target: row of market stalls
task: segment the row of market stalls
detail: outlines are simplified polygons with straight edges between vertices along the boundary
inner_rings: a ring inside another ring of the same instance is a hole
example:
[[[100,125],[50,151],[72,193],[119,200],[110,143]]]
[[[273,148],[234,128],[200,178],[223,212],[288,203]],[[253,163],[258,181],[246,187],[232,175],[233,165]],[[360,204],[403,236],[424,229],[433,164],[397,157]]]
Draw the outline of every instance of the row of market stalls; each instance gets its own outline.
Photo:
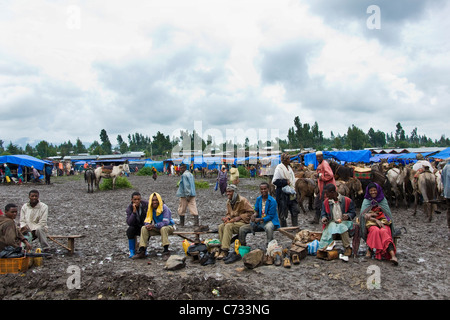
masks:
[[[154,167],[160,172],[167,172],[171,170],[171,166],[178,166],[183,163],[195,169],[201,169],[206,168],[210,170],[219,169],[223,165],[229,166],[234,165],[238,166],[243,165],[247,166],[254,165],[258,167],[261,175],[271,175],[276,167],[280,162],[280,154],[275,155],[261,157],[257,156],[240,157],[218,156],[201,156],[169,158],[161,161],[156,161],[149,159],[143,159],[140,157],[128,155],[103,156],[101,159],[99,156],[75,156],[69,159],[59,159],[41,160],[31,156],[25,155],[14,155],[0,156],[0,165],[7,164],[11,164],[13,169],[21,166],[29,168],[33,165],[37,170],[43,171],[45,165],[54,166],[63,161],[67,163],[75,169],[81,171],[85,168],[86,164],[93,167],[111,164],[120,164],[127,161],[131,172],[135,172],[144,167]],[[431,160],[441,161],[450,158],[450,147],[448,148],[434,148],[417,150],[410,152],[406,149],[400,150],[400,152],[392,152],[381,151],[377,153],[372,150],[328,151],[323,151],[324,159],[332,159],[343,164],[348,162],[357,163],[364,163],[368,164],[382,161],[393,162],[404,164],[415,162],[418,153]],[[291,157],[291,161],[296,162],[301,162],[306,166],[313,164],[315,169],[318,165],[315,152],[309,152],[307,153],[299,153]]]

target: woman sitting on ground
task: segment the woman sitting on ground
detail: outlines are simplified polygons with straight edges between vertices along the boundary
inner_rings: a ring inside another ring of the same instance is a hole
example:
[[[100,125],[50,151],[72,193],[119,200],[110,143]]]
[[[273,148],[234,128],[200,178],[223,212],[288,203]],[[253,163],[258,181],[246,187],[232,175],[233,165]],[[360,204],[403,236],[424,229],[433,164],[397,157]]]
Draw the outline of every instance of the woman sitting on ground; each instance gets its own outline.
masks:
[[[368,247],[369,247],[365,257],[372,257],[374,248],[375,250],[375,258],[379,260],[383,258],[387,260],[391,260],[394,265],[398,265],[398,261],[396,255],[396,249],[393,241],[392,230],[394,230],[392,215],[387,201],[381,187],[372,181],[367,187],[366,191],[360,212],[361,237],[365,240]]]

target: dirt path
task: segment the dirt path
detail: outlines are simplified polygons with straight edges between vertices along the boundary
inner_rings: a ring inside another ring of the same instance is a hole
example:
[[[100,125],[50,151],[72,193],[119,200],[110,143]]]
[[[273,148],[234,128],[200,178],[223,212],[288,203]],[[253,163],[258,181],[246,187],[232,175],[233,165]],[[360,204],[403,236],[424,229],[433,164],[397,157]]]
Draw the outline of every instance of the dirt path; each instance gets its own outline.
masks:
[[[87,194],[87,186],[81,177],[56,177],[50,186],[42,185],[0,186],[0,205],[3,211],[5,204],[12,202],[21,205],[27,201],[29,190],[35,187],[40,191],[40,199],[50,207],[49,222],[50,234],[83,234],[84,238],[76,240],[76,253],[70,257],[65,250],[52,243],[59,250],[52,259],[45,259],[42,267],[33,267],[24,274],[0,275],[0,300],[23,300],[44,299],[48,300],[91,299],[131,300],[140,299],[194,299],[296,300],[301,299],[335,299],[350,300],[354,299],[423,300],[449,300],[449,242],[445,213],[435,215],[431,223],[426,222],[421,207],[416,217],[412,217],[412,209],[392,209],[397,226],[404,226],[409,231],[398,242],[398,256],[400,264],[397,268],[385,261],[367,260],[361,256],[348,262],[340,260],[326,261],[309,256],[289,269],[275,266],[262,266],[252,270],[244,269],[241,261],[228,265],[218,261],[215,265],[201,266],[188,258],[186,267],[177,271],[163,270],[164,263],[159,255],[162,250],[158,239],[150,239],[151,249],[158,255],[145,260],[135,261],[128,258],[128,245],[126,237],[125,209],[134,190],[140,191],[145,200],[153,191],[159,192],[172,211],[174,220],[178,223],[176,189],[177,177],[159,176],[156,182],[150,177],[130,176],[133,189],[109,191],[97,191],[93,194]],[[200,222],[213,229],[217,227],[226,207],[226,198],[214,191],[215,179],[206,179],[210,184],[210,188],[197,190],[197,204],[200,214]],[[253,205],[258,194],[258,185],[262,180],[241,179],[240,191]],[[367,289],[367,280],[372,274],[372,268],[380,270],[381,289]],[[79,270],[81,277],[79,289],[69,289],[67,281],[73,274],[71,270]],[[259,233],[255,236],[248,234],[249,245],[254,249],[265,243],[265,234]],[[182,254],[182,239],[176,236],[170,236],[172,254]],[[300,229],[318,230],[320,226],[307,223],[313,215],[300,215]],[[275,239],[285,247],[290,246],[290,239],[276,231]],[[192,220],[188,216],[186,229],[192,228]],[[216,288],[219,295],[211,293]],[[366,248],[362,243],[360,252]],[[213,239],[218,234],[209,234]]]

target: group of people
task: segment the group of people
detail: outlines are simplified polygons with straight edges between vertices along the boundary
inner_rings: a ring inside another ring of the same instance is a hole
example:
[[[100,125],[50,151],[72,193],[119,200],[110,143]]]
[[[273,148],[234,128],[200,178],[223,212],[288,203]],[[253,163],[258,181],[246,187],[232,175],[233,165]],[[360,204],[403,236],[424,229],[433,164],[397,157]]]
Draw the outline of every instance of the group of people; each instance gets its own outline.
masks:
[[[355,228],[356,209],[353,200],[338,193],[331,169],[319,151],[316,156],[319,163],[317,170],[318,174],[319,193],[314,220],[323,224],[322,235],[319,244],[319,249],[327,248],[333,241],[334,235],[339,234],[345,250],[344,255],[350,256],[352,252],[349,233],[357,231],[367,244],[366,257],[390,260],[394,265],[398,265],[393,235],[395,229],[393,216],[380,185],[372,182],[367,186],[359,216],[359,228]],[[262,182],[259,186],[259,194],[253,206],[246,197],[239,195],[236,178],[225,186],[225,192],[227,197],[226,212],[218,226],[220,248],[215,258],[230,263],[242,259],[231,247],[233,237],[237,237],[242,245],[246,246],[248,233],[266,232],[266,247],[273,239],[275,229],[286,226],[289,211],[293,227],[298,225],[298,206],[293,189],[295,179],[288,154],[282,154],[280,163],[275,170],[272,182],[276,187],[276,198],[269,194],[269,182]],[[163,248],[163,259],[170,258],[170,245],[169,236],[175,232],[175,225],[170,208],[165,204],[160,194],[156,192],[151,194],[147,202],[138,191],[131,194],[131,202],[126,209],[126,220],[128,227],[126,232],[129,244],[130,258],[137,259],[145,258],[150,236],[160,236]],[[39,200],[39,190],[30,190],[29,201],[20,208],[19,227],[14,223],[19,210],[17,205],[12,203],[6,205],[4,213],[0,211],[0,252],[7,246],[20,247],[30,251],[32,241],[38,239],[43,252],[52,252],[47,239],[48,206]],[[181,180],[176,194],[179,198],[178,214],[180,219],[179,225],[184,227],[188,210],[196,227],[200,227],[194,177],[184,163],[180,167]],[[450,203],[450,162],[445,165],[442,174],[442,179],[444,186],[444,196]],[[448,226],[450,229],[450,209],[447,213]],[[141,239],[136,243],[137,235]]]
[[[40,171],[33,166],[29,168],[18,164],[17,169],[14,174],[13,174],[9,165],[6,163],[0,167],[0,183],[22,183],[29,180],[29,170],[31,175],[31,181],[35,182],[39,182],[41,175]],[[45,184],[50,184],[51,177],[53,168],[51,165],[45,165],[44,168]]]
[[[227,198],[226,213],[222,218],[217,230],[221,249],[216,253],[216,259],[231,263],[241,258],[232,247],[232,239],[237,237],[241,245],[246,245],[247,234],[261,231],[266,233],[266,247],[273,240],[274,230],[287,226],[288,213],[291,212],[292,226],[298,226],[298,215],[299,211],[294,188],[295,178],[290,162],[290,155],[282,154],[280,163],[275,170],[272,182],[276,187],[276,198],[269,194],[269,182],[262,182],[259,186],[259,194],[254,205],[238,192],[237,183],[229,183],[224,187]],[[323,230],[318,249],[323,249],[332,243],[335,235],[340,235],[344,249],[344,255],[348,256],[352,254],[349,232],[354,231],[356,212],[353,200],[337,192],[333,174],[329,165],[321,152],[317,152],[319,191],[315,216],[314,220],[323,224]],[[170,210],[163,202],[159,194],[153,193],[148,200],[152,203],[141,200],[141,194],[133,193],[131,203],[126,210],[128,227],[127,234],[129,240],[130,256],[135,259],[145,258],[149,237],[153,235],[160,235],[164,249],[163,256],[166,260],[170,255],[169,246],[169,235],[173,234],[175,224]],[[390,260],[394,265],[398,264],[393,236],[394,224],[393,217],[381,187],[375,183],[370,183],[367,187],[360,213],[361,236],[366,242],[368,248],[366,256]],[[182,164],[181,169],[181,179],[177,194],[180,199],[178,210],[180,225],[184,227],[186,207],[194,218],[194,225],[198,226],[198,214],[195,198],[195,184],[192,174]],[[140,236],[139,251],[135,254],[136,236]],[[219,171],[218,181],[220,186],[221,176]],[[226,169],[222,168],[224,174]]]
[[[39,200],[39,190],[31,190],[29,193],[29,201],[20,207],[20,213],[19,226],[17,226],[15,220],[19,211],[18,205],[10,203],[5,206],[5,211],[3,214],[0,210],[0,252],[10,245],[15,248],[22,247],[26,250],[31,250],[31,244],[33,240],[38,239],[42,252],[51,253],[54,251],[49,245],[47,238],[48,228],[47,222],[48,216],[48,207],[46,204]]]

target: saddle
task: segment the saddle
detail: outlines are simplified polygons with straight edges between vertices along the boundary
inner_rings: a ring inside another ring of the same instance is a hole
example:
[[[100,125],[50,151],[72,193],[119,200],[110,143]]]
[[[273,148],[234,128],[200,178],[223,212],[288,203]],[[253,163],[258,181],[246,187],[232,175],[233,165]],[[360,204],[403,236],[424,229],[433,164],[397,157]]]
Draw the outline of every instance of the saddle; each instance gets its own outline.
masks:
[[[111,174],[113,169],[113,166],[111,165],[107,166],[102,166],[102,173],[107,174]]]

